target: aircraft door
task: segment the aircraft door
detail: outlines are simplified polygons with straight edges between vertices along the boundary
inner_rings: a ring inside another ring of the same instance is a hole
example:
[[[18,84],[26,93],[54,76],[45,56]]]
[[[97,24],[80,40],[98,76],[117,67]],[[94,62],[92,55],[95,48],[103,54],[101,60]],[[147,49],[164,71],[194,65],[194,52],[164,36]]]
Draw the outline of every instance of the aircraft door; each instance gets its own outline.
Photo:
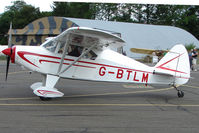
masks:
[[[74,71],[73,78],[82,79],[88,80],[92,80],[93,79],[95,74],[94,74],[96,70],[96,66],[92,64],[94,63],[97,56],[94,51],[91,50],[90,52],[80,59],[80,61],[78,61],[78,62],[74,64],[75,69]]]

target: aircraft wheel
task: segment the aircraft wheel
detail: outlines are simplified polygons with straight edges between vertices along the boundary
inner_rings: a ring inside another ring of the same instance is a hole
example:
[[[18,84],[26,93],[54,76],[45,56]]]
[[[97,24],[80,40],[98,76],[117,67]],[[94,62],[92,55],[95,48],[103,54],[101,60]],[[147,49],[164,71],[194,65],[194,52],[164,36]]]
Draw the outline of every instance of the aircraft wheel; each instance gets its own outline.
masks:
[[[177,96],[178,94],[179,99],[180,98],[184,97],[184,92],[182,91],[178,91]]]
[[[48,101],[52,99],[53,98],[45,97],[38,97],[43,101]]]

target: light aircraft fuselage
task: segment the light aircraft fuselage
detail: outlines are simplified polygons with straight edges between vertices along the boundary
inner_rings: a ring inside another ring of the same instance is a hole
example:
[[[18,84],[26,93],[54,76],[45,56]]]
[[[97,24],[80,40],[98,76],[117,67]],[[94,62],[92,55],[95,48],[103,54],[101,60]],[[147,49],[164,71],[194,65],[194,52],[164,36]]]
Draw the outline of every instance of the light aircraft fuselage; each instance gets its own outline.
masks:
[[[40,73],[44,76],[43,82],[34,83],[31,87],[36,95],[43,98],[62,97],[64,94],[60,92],[54,87],[60,78],[64,78],[84,80],[97,81],[114,82],[137,83],[146,85],[149,84],[177,85],[184,84],[189,80],[190,76],[189,60],[187,52],[183,45],[176,45],[153,67],[148,66],[133,59],[111,50],[112,47],[121,47],[125,42],[121,38],[104,31],[82,27],[74,27],[76,28],[71,28],[65,31],[56,37],[50,38],[40,46],[15,46],[7,48],[1,51],[8,57],[7,69],[9,66],[9,59],[12,63],[16,63],[32,71]],[[178,94],[181,96],[185,94]]]

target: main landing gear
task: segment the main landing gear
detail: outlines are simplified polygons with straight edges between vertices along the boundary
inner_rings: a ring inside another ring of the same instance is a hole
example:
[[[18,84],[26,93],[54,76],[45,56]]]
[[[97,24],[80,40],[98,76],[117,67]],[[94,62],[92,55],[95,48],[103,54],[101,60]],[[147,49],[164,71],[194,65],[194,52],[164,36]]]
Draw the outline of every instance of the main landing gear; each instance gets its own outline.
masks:
[[[40,98],[39,96],[40,100],[44,101],[48,101],[53,100],[51,99],[53,98],[45,97],[40,96]]]
[[[184,96],[184,92],[179,90],[178,89],[178,93],[177,94],[179,98],[185,97]]]
[[[63,93],[59,91],[55,88],[54,87],[58,81],[59,79],[59,77],[54,75],[43,75],[43,82],[37,82],[31,85],[32,90],[33,88],[33,93],[39,97],[42,101],[48,101],[52,99],[53,98],[62,97],[64,94]]]
[[[184,92],[180,90],[175,86],[177,85],[173,85],[173,87],[177,90],[177,94],[179,98],[185,97],[184,96]]]

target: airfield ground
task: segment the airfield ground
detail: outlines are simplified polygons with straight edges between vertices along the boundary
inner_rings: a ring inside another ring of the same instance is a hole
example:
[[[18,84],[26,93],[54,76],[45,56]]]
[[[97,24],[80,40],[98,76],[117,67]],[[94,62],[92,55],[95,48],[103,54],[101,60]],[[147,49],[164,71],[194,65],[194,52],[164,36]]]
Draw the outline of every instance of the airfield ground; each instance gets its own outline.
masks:
[[[185,96],[182,98],[178,98],[176,90],[167,86],[162,88],[146,87],[142,87],[132,84],[104,83],[83,81],[67,80],[60,80],[59,84],[56,87],[66,95],[62,98],[54,99],[50,101],[42,101],[31,92],[30,85],[35,82],[41,81],[41,76],[36,73],[30,74],[26,71],[22,70],[19,66],[11,65],[9,70],[8,81],[5,83],[5,71],[6,67],[5,62],[1,61],[0,64],[0,132],[5,133],[32,133],[36,132],[45,133],[169,133],[195,133],[199,131],[199,72],[192,72],[190,76],[194,77],[185,85],[178,87],[185,92]]]

